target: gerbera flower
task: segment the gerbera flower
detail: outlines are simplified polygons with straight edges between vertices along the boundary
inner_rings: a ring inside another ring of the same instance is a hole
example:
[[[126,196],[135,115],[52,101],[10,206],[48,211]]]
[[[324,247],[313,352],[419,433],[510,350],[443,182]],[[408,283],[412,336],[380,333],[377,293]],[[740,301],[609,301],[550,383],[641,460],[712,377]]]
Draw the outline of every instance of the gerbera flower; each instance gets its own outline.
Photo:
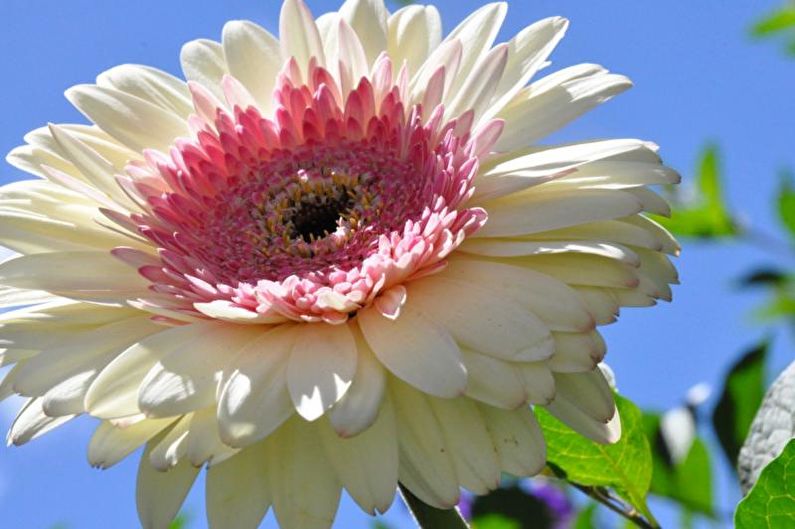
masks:
[[[381,0],[348,0],[339,11],[314,19],[302,0],[284,1],[278,38],[251,22],[229,22],[220,43],[202,39],[185,44],[181,58],[187,83],[157,69],[127,64],[102,73],[94,84],[71,87],[65,95],[93,124],[57,124],[32,131],[7,159],[40,179],[7,184],[0,195],[0,243],[21,254],[0,264],[1,303],[21,307],[2,315],[3,365],[15,364],[0,387],[0,398],[16,393],[29,398],[9,432],[9,442],[23,444],[84,413],[102,421],[89,445],[90,463],[106,469],[145,444],[138,482],[138,508],[144,528],[165,528],[206,463],[208,519],[213,528],[255,528],[271,505],[283,528],[331,526],[343,487],[367,513],[385,512],[400,481],[426,504],[447,509],[458,502],[460,486],[480,495],[497,486],[502,471],[528,477],[545,465],[544,441],[530,405],[542,406],[585,435],[606,443],[621,435],[611,391],[597,366],[606,349],[595,326],[613,322],[620,306],[644,306],[669,297],[676,273],[665,255],[677,252],[675,240],[642,212],[667,213],[667,205],[647,186],[676,182],[678,175],[661,164],[654,145],[637,139],[539,146],[541,138],[630,86],[629,80],[590,63],[571,67],[531,82],[568,26],[561,17],[537,21],[507,43],[493,44],[506,12],[505,3],[487,4],[442,39],[440,16],[434,7],[411,6],[389,14]]]

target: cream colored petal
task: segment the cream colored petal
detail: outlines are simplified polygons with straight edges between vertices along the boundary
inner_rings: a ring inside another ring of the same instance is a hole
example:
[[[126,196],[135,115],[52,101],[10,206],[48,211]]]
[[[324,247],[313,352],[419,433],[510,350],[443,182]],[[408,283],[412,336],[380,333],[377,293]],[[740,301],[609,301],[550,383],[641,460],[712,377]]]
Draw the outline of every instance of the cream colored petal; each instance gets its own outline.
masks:
[[[257,325],[279,323],[287,320],[280,315],[266,314],[261,314],[254,311],[242,308],[227,300],[216,300],[211,302],[198,303],[194,303],[193,307],[201,313],[214,319],[225,321],[237,324],[246,324]]]
[[[266,116],[270,113],[273,102],[273,92],[278,74],[284,62],[279,42],[274,36],[260,26],[248,21],[231,21],[224,26],[223,35],[223,43],[224,55],[231,75],[240,81],[254,98],[261,113]]]
[[[137,97],[115,89],[89,85],[77,85],[66,91],[66,98],[87,117],[105,131],[123,144],[137,151],[149,148],[167,152],[176,138],[190,135],[186,121],[176,114]]]
[[[138,390],[144,378],[160,359],[173,351],[182,349],[188,351],[207,340],[215,331],[218,325],[210,323],[199,323],[168,329],[148,337],[133,345],[123,352],[104,369],[93,383],[86,396],[86,408],[93,416],[109,419],[139,414],[141,410],[138,405]]]
[[[438,10],[433,6],[409,5],[397,11],[388,18],[388,52],[395,65],[407,64],[410,75],[414,76],[431,53],[438,48],[441,40],[442,23]]]
[[[424,318],[432,320],[446,329],[461,345],[482,353],[508,360],[541,360],[549,357],[553,351],[553,344],[549,329],[535,314],[512,299],[496,294],[488,288],[469,282],[462,282],[434,275],[408,284],[408,306],[414,307]]]
[[[364,511],[373,514],[385,512],[391,506],[397,487],[399,461],[398,452],[398,435],[392,406],[388,401],[384,401],[377,419],[370,428],[355,436],[347,439],[340,438],[332,428],[323,421],[319,428],[326,454],[342,485]]]
[[[646,162],[620,161],[608,159],[590,162],[577,167],[576,171],[545,184],[544,189],[625,189],[653,185],[669,185],[678,184],[682,178],[677,172],[657,162],[650,163]]]
[[[638,187],[631,189],[625,189],[624,192],[633,196],[640,202],[643,207],[643,211],[657,215],[661,215],[664,217],[671,217],[671,206],[659,195],[650,189],[643,187]]]
[[[50,125],[50,132],[66,158],[77,168],[88,183],[123,207],[130,209],[134,206],[133,202],[127,197],[118,185],[115,178],[118,171],[112,164],[98,153],[85,144],[67,129],[56,125]]]
[[[117,260],[109,252],[73,251],[30,255],[17,257],[0,264],[0,284],[13,287],[47,291],[60,296],[84,300],[113,303],[145,295],[148,284],[135,270]],[[86,274],[86,270],[91,270],[92,274]]]
[[[556,255],[530,256],[511,259],[511,263],[527,267],[556,278],[571,285],[595,286],[622,289],[631,289],[637,287],[640,282],[637,267],[625,264],[599,256],[587,255],[562,254]]]
[[[575,191],[578,186],[554,186],[555,181],[576,178],[579,170],[601,160],[608,160],[613,162],[623,156],[637,153],[637,151],[648,150],[648,144],[639,140],[626,139],[602,140],[531,148],[494,157],[486,162],[481,169],[483,173],[475,179],[476,189],[474,199],[479,203],[526,190],[516,197],[528,196],[550,192]]]
[[[210,529],[257,529],[270,506],[272,494],[268,477],[267,449],[264,443],[259,443],[208,469],[206,484],[207,517]]]
[[[376,419],[381,408],[384,393],[386,377],[384,369],[378,361],[358,328],[354,332],[358,356],[356,364],[356,371],[351,386],[341,400],[336,404],[328,415],[332,426],[338,435],[345,438],[354,436],[359,434],[371,426]]]
[[[316,58],[319,65],[323,66],[325,62],[323,47],[317,27],[309,9],[303,0],[286,0],[282,5],[279,26],[279,34],[283,57],[294,57],[302,71],[306,69],[311,57]]]
[[[204,333],[201,340],[192,340],[164,354],[145,376],[140,384],[138,406],[143,412],[152,417],[166,417],[190,412],[215,403],[221,374],[237,352],[260,334],[261,330],[246,326],[216,324],[211,332]]]
[[[492,439],[484,424],[484,420],[474,401],[466,398],[446,399],[428,398],[429,403],[439,422],[459,483],[464,487],[476,494],[484,494],[497,488],[500,482],[500,466],[497,452]]]
[[[522,405],[528,401],[528,394],[525,389],[523,380],[514,366],[508,362],[463,348],[462,356],[469,375],[469,382],[467,386],[466,395],[471,398],[499,408],[514,409]]]
[[[397,380],[391,378],[389,385],[391,400],[394,406],[398,428],[398,438],[400,450],[400,464],[399,475],[401,483],[407,487],[420,499],[429,505],[443,509],[450,509],[458,503],[459,495],[459,485],[444,435],[425,395]]]
[[[442,94],[446,94],[459,69],[463,48],[461,42],[456,39],[444,43],[433,50],[411,81],[410,88],[410,100],[414,104],[423,102],[428,88],[438,71],[442,68],[444,75]]]
[[[427,393],[442,397],[456,397],[465,391],[467,377],[466,370],[461,360],[459,348],[446,330],[412,309],[410,304],[405,306],[396,320],[387,319],[372,307],[361,310],[357,316],[362,333],[377,357],[387,369],[400,378]]]
[[[495,146],[495,150],[508,151],[530,145],[559,129],[583,114],[631,87],[632,83],[626,77],[610,73],[597,65],[584,65],[564,70],[530,85],[516,96],[497,116],[506,119],[506,126],[499,140]]]
[[[218,100],[224,101],[223,92],[221,88],[221,81],[224,75],[229,74],[229,69],[225,59],[224,50],[220,43],[205,39],[199,39],[187,43],[182,47],[180,58],[183,72],[187,80],[197,82],[212,92]]]
[[[503,410],[479,403],[478,407],[484,419],[498,454],[502,470],[518,477],[533,476],[542,470],[546,462],[546,448],[542,432],[532,411],[528,407],[515,410]]]
[[[551,17],[539,21],[527,27],[519,33],[508,43],[509,49],[509,55],[507,64],[492,101],[483,119],[491,119],[525,86],[535,73],[546,65],[547,58],[562,38],[568,26],[568,21],[560,17]]]
[[[338,12],[357,34],[365,52],[368,65],[372,64],[380,53],[387,50],[387,23],[388,13],[383,0],[346,0]]]
[[[149,442],[140,462],[138,472],[136,501],[140,521],[144,529],[167,529],[177,514],[196,478],[201,469],[192,466],[185,460],[167,472],[158,471],[150,464],[149,457],[159,438]]]
[[[307,420],[312,421],[320,417],[343,397],[351,385],[356,369],[357,350],[354,338],[348,325],[330,325],[323,323],[302,325],[293,345],[287,369],[288,388],[297,412]]]
[[[586,191],[550,193],[528,193],[500,199],[483,204],[489,213],[488,222],[473,237],[499,237],[525,235],[596,221],[609,220],[634,214],[643,210],[643,203],[633,195],[625,191],[584,190]]]
[[[50,166],[71,174],[78,172],[71,163],[66,161],[52,150],[33,145],[23,145],[15,148],[10,151],[6,157],[6,161],[12,166],[22,171],[47,179],[49,177],[42,167],[44,165]]]
[[[340,19],[337,26],[337,33],[336,40],[338,47],[338,54],[337,58],[340,70],[339,74],[340,76],[343,93],[353,90],[358,84],[360,79],[367,76],[369,71],[369,66],[365,50],[357,35],[344,19]]]
[[[604,357],[606,350],[605,342],[597,331],[593,331],[589,333],[553,333],[555,341],[555,352],[546,363],[553,372],[569,373],[592,371]]]
[[[24,407],[20,411],[14,420],[7,435],[7,441],[9,445],[13,445],[20,446],[41,436],[71,420],[76,415],[69,415],[58,417],[50,417],[45,414],[43,410],[43,398],[35,398],[28,400]]]
[[[186,441],[185,454],[191,464],[198,467],[229,451],[230,447],[223,444],[220,438],[216,406],[212,406],[197,411],[192,414],[189,434]]]
[[[556,331],[580,331],[589,330],[594,327],[594,320],[583,301],[576,291],[560,280],[527,267],[516,266],[520,263],[510,264],[465,258],[452,258],[447,268],[439,275],[472,284],[480,284],[497,294],[511,299],[527,307],[546,323],[549,328]]]
[[[64,339],[42,350],[38,355],[27,362],[25,367],[18,373],[14,388],[21,394],[32,396],[42,395],[54,386],[71,376],[88,370],[95,371],[104,367],[110,359],[141,339],[162,329],[145,316],[132,317],[80,332],[69,339]]]
[[[646,225],[644,217],[636,216],[616,220],[598,221],[556,230],[533,234],[531,239],[536,241],[573,240],[588,241],[599,240],[606,241],[670,253],[675,253],[679,247],[671,243],[670,235],[665,232],[655,231],[662,228],[657,225]],[[636,223],[633,219],[637,219],[641,221]]]
[[[598,325],[604,325],[613,323],[617,320],[620,306],[616,297],[611,290],[594,287],[575,286],[573,288],[577,291]]]
[[[640,258],[637,253],[628,247],[608,242],[596,241],[535,241],[523,239],[505,239],[492,238],[488,239],[478,239],[467,241],[461,246],[461,251],[478,255],[494,257],[512,257],[521,256],[575,254],[595,255],[623,262],[631,266],[640,266]]]
[[[291,527],[306,529],[328,529],[333,522],[337,510],[341,492],[341,485],[330,462],[326,459],[321,440],[317,431],[318,425],[309,423],[296,416],[279,429],[268,441],[268,454],[267,465],[275,515],[280,527]]]
[[[457,91],[452,92],[447,98],[449,102],[446,108],[446,116],[451,119],[471,109],[474,114],[473,119],[477,123],[495,92],[504,72],[508,58],[508,47],[505,43],[495,47],[487,53],[476,63],[466,79]]]
[[[621,428],[620,415],[616,412],[611,420],[606,422],[594,419],[588,415],[570,401],[561,398],[556,400],[545,406],[547,410],[564,423],[582,435],[599,443],[608,444],[617,442],[621,436]]]
[[[221,439],[227,444],[234,447],[246,446],[269,435],[295,412],[287,387],[287,368],[297,329],[291,326],[283,326],[267,332],[244,347],[229,365],[234,369],[222,389],[218,406],[218,419]]]
[[[77,415],[86,411],[84,405],[84,397],[91,383],[98,372],[98,368],[88,370],[68,376],[62,376],[62,380],[47,391],[43,396],[42,408],[45,414],[50,417],[58,417],[70,415]]]
[[[88,460],[91,466],[103,469],[109,468],[125,458],[174,422],[174,418],[167,419],[148,419],[139,421],[125,427],[118,427],[107,421],[102,421],[92,436],[88,449]]]
[[[447,35],[444,42],[456,39],[461,41],[463,52],[459,73],[452,87],[452,93],[457,93],[459,89],[470,76],[474,67],[482,57],[491,47],[500,29],[507,12],[507,2],[496,2],[484,6],[471,14]]]
[[[588,416],[600,421],[606,423],[617,413],[614,401],[614,394],[600,369],[595,369],[589,372],[579,373],[555,373],[555,382],[557,389],[556,400],[566,400],[584,412]]]
[[[555,396],[557,390],[554,377],[552,372],[545,362],[534,362],[530,363],[516,363],[515,367],[523,383],[529,402],[533,404],[548,404]]]
[[[185,455],[188,435],[193,416],[192,413],[181,417],[173,424],[152,449],[149,458],[150,463],[158,470],[163,471],[167,471],[175,467]]]
[[[0,308],[4,309],[16,306],[31,305],[36,305],[46,303],[58,298],[47,292],[38,290],[20,289],[12,287],[0,287]]]
[[[171,112],[185,119],[192,113],[191,99],[188,91],[185,82],[163,71],[148,66],[128,64],[124,64],[110,69],[97,76],[97,85],[118,90],[137,97]]]

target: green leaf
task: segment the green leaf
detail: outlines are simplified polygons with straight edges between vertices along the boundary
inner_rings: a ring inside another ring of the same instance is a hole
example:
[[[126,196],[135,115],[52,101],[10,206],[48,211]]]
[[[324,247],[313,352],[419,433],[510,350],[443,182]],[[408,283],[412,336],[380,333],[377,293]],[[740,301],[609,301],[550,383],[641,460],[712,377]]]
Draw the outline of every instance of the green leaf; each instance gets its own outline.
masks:
[[[751,29],[751,35],[755,37],[767,37],[795,27],[795,6],[785,6],[770,14],[760,20],[753,25]]]
[[[765,370],[769,342],[764,341],[743,355],[730,369],[724,381],[724,386],[712,416],[712,421],[716,434],[732,468],[735,468],[740,449],[748,434],[750,426],[762,402],[766,391]]]
[[[653,471],[650,492],[656,495],[674,500],[686,510],[696,512],[710,516],[714,516],[712,484],[712,466],[709,452],[703,440],[696,437],[684,459],[678,462],[673,462],[660,432],[660,415],[655,413],[643,411],[644,428],[653,450]]]
[[[515,485],[497,489],[485,495],[475,498],[472,507],[472,529],[552,529],[555,521],[546,502],[528,493]]]
[[[672,232],[683,237],[716,238],[737,235],[738,229],[724,201],[720,159],[717,147],[709,144],[701,153],[698,165],[694,191],[695,196],[686,202],[676,195],[669,197],[674,205],[670,218],[655,216],[655,219]]]
[[[781,454],[764,468],[758,480],[747,496],[738,505],[734,519],[736,529],[778,529],[795,527],[795,438],[786,445]]]
[[[779,218],[791,235],[795,240],[795,187],[793,184],[793,177],[791,173],[787,172],[782,175],[777,198],[777,203]]]
[[[580,435],[539,407],[536,412],[542,427],[547,444],[547,462],[560,476],[573,483],[588,486],[611,487],[637,510],[654,523],[654,519],[646,505],[645,498],[651,482],[652,462],[651,450],[643,429],[641,412],[632,402],[620,396],[615,397],[622,424],[622,437],[617,443],[610,445],[599,444]]]
[[[597,503],[590,503],[579,512],[574,522],[572,529],[593,529],[597,526],[596,521]]]

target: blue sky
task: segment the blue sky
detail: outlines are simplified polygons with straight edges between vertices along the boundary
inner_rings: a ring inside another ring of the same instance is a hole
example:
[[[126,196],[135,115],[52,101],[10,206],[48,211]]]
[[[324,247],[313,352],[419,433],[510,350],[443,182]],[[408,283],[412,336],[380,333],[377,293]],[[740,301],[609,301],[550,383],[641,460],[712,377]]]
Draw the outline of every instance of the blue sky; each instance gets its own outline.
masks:
[[[708,141],[718,142],[724,155],[730,202],[761,230],[775,233],[778,229],[769,207],[779,168],[794,164],[795,61],[787,60],[774,44],[750,42],[746,36],[749,23],[777,5],[778,1],[730,2],[715,0],[676,2],[518,0],[513,3],[502,36],[503,40],[538,18],[561,14],[572,20],[568,35],[554,55],[549,71],[580,62],[596,62],[633,78],[636,87],[551,138],[555,141],[605,137],[637,137],[657,142],[667,163],[681,171],[688,182],[699,149]],[[82,120],[61,95],[72,84],[91,82],[99,72],[121,62],[145,63],[177,74],[180,44],[196,37],[218,38],[225,20],[248,18],[276,31],[278,1],[218,0],[110,2],[95,0],[3,0],[0,10],[0,58],[0,99],[3,103],[0,151],[6,152],[21,142],[24,133],[45,123]],[[748,312],[761,300],[760,294],[736,292],[731,281],[753,265],[769,262],[768,256],[746,245],[687,245],[678,263],[683,284],[675,289],[675,302],[649,310],[630,310],[605,331],[609,346],[608,360],[617,373],[620,390],[641,405],[660,409],[676,405],[689,387],[698,382],[718,383],[731,360],[746,346],[764,336],[764,330],[752,322]],[[136,528],[133,486],[137,461],[134,457],[107,472],[94,471],[85,464],[85,446],[94,425],[87,419],[69,425],[24,448],[0,449],[0,514],[4,528],[43,529],[62,521],[72,528]],[[447,31],[482,2],[475,0],[439,1]],[[773,358],[774,368],[781,369],[792,356],[792,338],[779,331]],[[366,520],[346,500],[341,509],[337,528],[366,527]],[[199,528],[204,526],[201,483],[193,490],[187,506]],[[23,174],[6,165],[0,172],[1,183],[23,178]],[[316,15],[331,9],[337,4],[323,0],[308,0]],[[388,516],[399,527],[410,527],[400,509],[394,508]],[[717,493],[731,501],[738,493],[721,482]],[[12,411],[0,404],[0,426],[7,427]]]

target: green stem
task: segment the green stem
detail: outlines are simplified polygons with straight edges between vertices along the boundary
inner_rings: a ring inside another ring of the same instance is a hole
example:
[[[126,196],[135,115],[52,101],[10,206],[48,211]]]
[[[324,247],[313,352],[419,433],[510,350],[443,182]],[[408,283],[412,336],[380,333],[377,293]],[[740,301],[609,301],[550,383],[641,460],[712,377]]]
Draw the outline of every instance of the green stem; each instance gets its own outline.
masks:
[[[599,487],[591,487],[568,482],[573,486],[590,497],[631,522],[638,527],[644,529],[659,529],[659,525],[653,520],[648,520],[642,515],[630,506],[611,496],[609,492]]]
[[[415,521],[420,529],[470,529],[468,525],[464,520],[459,511],[455,508],[447,510],[437,509],[426,504],[418,498],[402,484],[399,484],[399,489],[404,502],[406,504],[413,516]]]

